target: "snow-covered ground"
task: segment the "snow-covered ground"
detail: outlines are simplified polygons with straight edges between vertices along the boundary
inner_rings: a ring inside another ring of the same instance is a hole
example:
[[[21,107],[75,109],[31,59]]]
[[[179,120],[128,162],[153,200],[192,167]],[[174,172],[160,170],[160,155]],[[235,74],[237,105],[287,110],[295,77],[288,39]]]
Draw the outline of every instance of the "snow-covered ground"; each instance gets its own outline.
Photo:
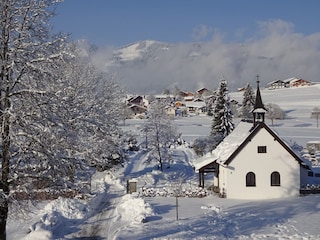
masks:
[[[192,164],[197,158],[187,144],[173,149],[173,160],[169,168],[165,168],[162,174],[156,167],[156,163],[146,161],[149,153],[142,151],[131,153],[129,161],[125,167],[111,172],[98,172],[93,176],[91,185],[92,194],[87,200],[77,199],[61,199],[45,202],[26,208],[12,207],[8,225],[8,239],[16,240],[21,239],[117,239],[249,239],[320,239],[320,232],[319,225],[320,195],[311,195],[277,200],[249,201],[219,198],[210,192],[204,198],[146,197],[142,197],[142,187],[154,189],[160,193],[173,191],[179,188],[186,191],[197,189],[198,177],[194,172]],[[320,105],[320,90],[318,85],[296,89],[266,90],[261,91],[264,103],[275,103],[288,112],[287,120],[276,120],[273,129],[277,131],[279,135],[289,141],[305,146],[308,141],[320,140],[320,131],[316,126],[316,120],[310,118],[311,109]],[[208,116],[192,116],[187,118],[180,118],[175,121],[184,139],[189,143],[197,137],[209,135],[211,120]],[[136,132],[142,120],[128,120],[124,129]],[[137,193],[126,194],[126,186],[127,180],[133,180],[137,182]],[[231,97],[241,102],[242,93],[230,93]],[[178,200],[178,209],[175,205]]]

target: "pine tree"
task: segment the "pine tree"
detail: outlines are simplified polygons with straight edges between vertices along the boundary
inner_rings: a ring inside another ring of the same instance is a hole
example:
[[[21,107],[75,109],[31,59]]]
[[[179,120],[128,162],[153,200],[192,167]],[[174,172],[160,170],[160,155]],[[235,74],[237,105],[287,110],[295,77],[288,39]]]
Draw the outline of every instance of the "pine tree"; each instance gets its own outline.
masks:
[[[207,115],[209,116],[213,116],[213,107],[215,99],[215,96],[213,95],[205,99],[207,110]]]
[[[232,132],[234,128],[233,120],[233,116],[231,111],[229,95],[228,94],[227,82],[224,78],[220,82],[219,87],[217,91],[217,95],[214,103],[213,112],[213,118],[211,131],[211,135],[217,137],[221,140]]]
[[[242,118],[245,119],[251,119],[253,116],[251,112],[254,106],[255,100],[255,94],[253,90],[253,89],[249,83],[248,83],[246,87],[243,95],[242,108]]]

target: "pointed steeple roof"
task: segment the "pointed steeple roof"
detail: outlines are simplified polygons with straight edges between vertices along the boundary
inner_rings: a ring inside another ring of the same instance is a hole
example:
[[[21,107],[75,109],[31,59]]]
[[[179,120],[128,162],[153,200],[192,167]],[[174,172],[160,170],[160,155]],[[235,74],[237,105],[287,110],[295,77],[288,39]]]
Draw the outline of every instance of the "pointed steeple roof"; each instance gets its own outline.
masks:
[[[264,111],[268,111],[267,110],[264,106],[263,102],[262,101],[261,95],[259,87],[259,75],[257,75],[257,87],[256,98],[254,107],[253,112],[254,112],[259,109],[261,110],[263,109]]]
[[[253,115],[253,125],[254,127],[258,125],[258,123],[263,123],[265,120],[265,114],[267,111],[267,110],[264,106],[263,102],[262,101],[261,95],[259,87],[259,75],[257,75],[257,90],[255,103],[254,108],[252,111]]]

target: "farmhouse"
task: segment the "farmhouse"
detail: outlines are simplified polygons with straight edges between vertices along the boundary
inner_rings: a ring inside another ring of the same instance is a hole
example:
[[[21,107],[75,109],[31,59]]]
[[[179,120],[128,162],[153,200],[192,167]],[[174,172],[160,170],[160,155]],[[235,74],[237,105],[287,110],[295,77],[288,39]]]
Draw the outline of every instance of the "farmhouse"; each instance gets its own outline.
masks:
[[[275,89],[287,87],[286,81],[285,83],[283,80],[276,80],[274,81],[273,81],[267,84],[267,87],[270,89]]]
[[[147,110],[148,101],[145,98],[141,96],[133,96],[135,97],[130,97],[126,100],[127,104],[127,105],[134,115],[145,114]]]
[[[279,80],[279,79],[268,83],[266,86],[269,89],[288,88],[293,87],[307,86],[309,86],[313,83],[310,81],[295,77],[294,77],[283,80]]]
[[[299,195],[301,187],[307,184],[308,174],[310,167],[271,129],[264,123],[266,110],[261,99],[258,80],[255,106],[252,111],[253,117],[253,122],[240,122],[231,134],[227,136],[222,143],[219,144],[215,150],[201,158],[195,163],[195,167],[199,174],[199,185],[204,187],[204,178],[206,173],[213,172],[214,177],[213,186],[214,190],[222,197],[242,199],[264,199],[279,198]]]

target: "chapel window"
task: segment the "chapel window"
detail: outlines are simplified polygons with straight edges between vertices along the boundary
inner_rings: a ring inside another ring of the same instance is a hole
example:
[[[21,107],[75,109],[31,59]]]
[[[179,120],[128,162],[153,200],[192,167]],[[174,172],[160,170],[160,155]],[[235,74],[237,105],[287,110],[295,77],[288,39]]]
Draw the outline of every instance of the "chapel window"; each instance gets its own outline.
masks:
[[[246,174],[246,185],[247,187],[251,187],[256,186],[256,182],[255,175],[253,172],[250,172]]]
[[[258,146],[257,151],[259,153],[266,153],[267,151],[267,147],[265,146]]]
[[[271,175],[271,186],[280,186],[280,173],[275,171],[276,172],[272,172]]]

